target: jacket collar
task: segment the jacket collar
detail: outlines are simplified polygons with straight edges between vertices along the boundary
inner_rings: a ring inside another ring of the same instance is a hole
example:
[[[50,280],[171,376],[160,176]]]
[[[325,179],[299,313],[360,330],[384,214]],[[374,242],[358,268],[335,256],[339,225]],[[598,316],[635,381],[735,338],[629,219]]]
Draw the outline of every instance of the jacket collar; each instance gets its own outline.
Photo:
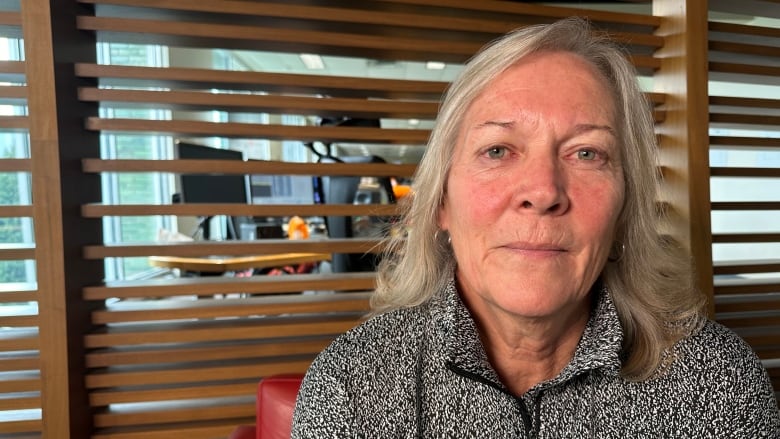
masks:
[[[504,388],[497,374],[489,361],[479,335],[475,321],[460,297],[453,278],[441,293],[431,303],[431,316],[436,326],[445,361],[451,366],[480,379],[492,383],[497,387]],[[596,301],[573,358],[557,377],[540,384],[534,388],[539,390],[560,384],[588,371],[599,369],[610,375],[619,375],[621,365],[620,354],[622,346],[623,334],[616,309],[608,291],[604,287],[594,290]]]

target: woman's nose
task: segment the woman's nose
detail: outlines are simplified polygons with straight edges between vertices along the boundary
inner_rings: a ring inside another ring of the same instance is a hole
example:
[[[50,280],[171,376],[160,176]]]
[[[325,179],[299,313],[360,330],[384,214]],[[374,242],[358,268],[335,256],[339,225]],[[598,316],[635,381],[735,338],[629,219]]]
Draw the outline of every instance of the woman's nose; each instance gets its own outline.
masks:
[[[519,176],[519,180],[516,205],[522,210],[539,214],[562,214],[569,209],[569,200],[565,188],[565,183],[562,171],[553,158],[546,157],[526,161],[522,167],[522,171]]]

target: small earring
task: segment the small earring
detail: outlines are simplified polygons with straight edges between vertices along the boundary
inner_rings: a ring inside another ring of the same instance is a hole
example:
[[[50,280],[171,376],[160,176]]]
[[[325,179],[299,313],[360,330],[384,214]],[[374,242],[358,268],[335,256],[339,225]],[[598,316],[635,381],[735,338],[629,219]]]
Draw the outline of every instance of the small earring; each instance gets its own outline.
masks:
[[[434,241],[438,243],[439,239],[440,232],[448,234],[447,235],[447,243],[450,244],[451,244],[451,236],[447,231],[440,229],[434,233]]]
[[[613,263],[618,262],[622,259],[625,253],[626,247],[624,243],[620,243],[617,245],[613,245],[612,250],[608,257],[608,261]],[[614,254],[617,253],[617,255]]]

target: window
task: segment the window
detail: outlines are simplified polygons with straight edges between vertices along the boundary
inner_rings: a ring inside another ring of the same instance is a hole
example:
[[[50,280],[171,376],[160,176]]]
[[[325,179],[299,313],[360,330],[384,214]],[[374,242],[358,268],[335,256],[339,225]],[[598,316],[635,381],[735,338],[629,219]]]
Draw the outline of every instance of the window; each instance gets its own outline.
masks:
[[[172,177],[158,173],[116,173],[102,176],[102,201],[107,204],[160,204],[169,202],[173,192]],[[173,140],[168,136],[162,136],[139,134],[102,134],[101,139],[101,158],[120,159],[160,159],[172,157]],[[154,216],[139,216],[137,217],[112,217],[104,218],[104,239],[106,243],[129,242],[155,242],[160,229],[173,229],[173,222],[170,217]],[[98,62],[105,64],[163,67],[167,65],[167,47],[156,46],[110,43],[98,43]],[[146,258],[124,258],[122,259],[106,259],[106,280],[126,279],[141,276],[150,270]],[[155,119],[171,119],[170,111],[161,109],[100,108],[101,117],[114,118]]]
[[[1,172],[0,177],[0,206],[31,205],[31,191],[30,174],[22,172]],[[33,235],[33,226],[31,218],[0,217],[0,244],[7,245],[32,244],[34,240]],[[0,131],[0,159],[21,159],[30,158],[29,137],[25,132]],[[0,261],[0,283],[30,283],[35,282],[36,277],[34,260],[18,260],[16,261]],[[23,43],[20,39],[0,38],[0,60],[7,61],[21,61],[23,57]],[[22,116],[27,114],[27,106],[20,100],[16,102],[10,99],[0,104],[0,116]],[[0,85],[10,87],[24,84],[4,83]]]

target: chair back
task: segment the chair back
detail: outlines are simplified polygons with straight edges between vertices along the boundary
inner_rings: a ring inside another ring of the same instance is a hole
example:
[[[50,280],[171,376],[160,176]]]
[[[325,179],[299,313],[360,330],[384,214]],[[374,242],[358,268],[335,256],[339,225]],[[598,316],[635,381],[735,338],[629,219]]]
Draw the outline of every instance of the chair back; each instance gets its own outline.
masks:
[[[263,378],[258,385],[257,400],[257,439],[289,439],[291,435],[293,413],[298,392],[304,375],[297,375],[279,375]]]

